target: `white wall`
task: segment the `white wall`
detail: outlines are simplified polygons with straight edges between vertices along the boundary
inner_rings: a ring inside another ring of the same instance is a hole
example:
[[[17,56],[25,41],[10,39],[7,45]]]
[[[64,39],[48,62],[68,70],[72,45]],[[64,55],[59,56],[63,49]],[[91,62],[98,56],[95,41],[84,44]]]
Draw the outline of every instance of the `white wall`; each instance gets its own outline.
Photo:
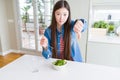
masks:
[[[18,49],[17,46],[17,40],[16,33],[17,35],[16,31],[17,33],[16,29],[17,27],[15,25],[15,20],[14,7],[13,9],[14,5],[13,2],[14,4],[14,0],[6,0],[7,14],[7,21],[9,32],[9,34],[10,38],[9,36],[10,44],[10,49],[18,50],[16,49]]]
[[[0,39],[0,56],[2,53],[2,48],[1,41],[1,37]]]
[[[3,52],[4,52],[8,50],[9,50],[10,46],[10,45],[9,42],[10,44],[9,40],[10,42],[9,37],[9,33],[7,21],[7,15],[6,8],[6,4],[5,0],[0,0],[0,35],[1,41],[1,45],[2,49],[1,47],[2,51]]]
[[[1,50],[1,54],[4,55],[10,50],[12,49],[17,50],[18,49],[17,46],[16,31],[16,27],[14,21],[14,17],[15,17],[13,9],[14,9],[13,6],[14,6],[13,3],[14,0],[0,0],[0,37],[1,41],[0,39],[1,46],[0,44]]]
[[[92,4],[109,4],[120,3],[120,0],[90,0],[94,3]]]

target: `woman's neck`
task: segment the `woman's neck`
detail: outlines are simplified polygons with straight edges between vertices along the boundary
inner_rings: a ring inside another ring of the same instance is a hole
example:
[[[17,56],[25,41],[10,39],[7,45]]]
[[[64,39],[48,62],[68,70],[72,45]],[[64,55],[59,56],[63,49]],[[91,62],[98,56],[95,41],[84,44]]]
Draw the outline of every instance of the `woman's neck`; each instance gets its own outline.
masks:
[[[57,29],[60,33],[62,29],[62,25],[57,25]]]

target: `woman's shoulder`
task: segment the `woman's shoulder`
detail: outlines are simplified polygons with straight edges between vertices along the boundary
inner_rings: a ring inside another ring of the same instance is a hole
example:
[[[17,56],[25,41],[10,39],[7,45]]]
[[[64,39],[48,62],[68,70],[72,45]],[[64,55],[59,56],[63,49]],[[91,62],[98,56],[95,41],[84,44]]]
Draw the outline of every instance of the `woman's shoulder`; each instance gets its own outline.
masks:
[[[45,30],[44,36],[45,35],[49,40],[51,35],[51,31],[50,27],[47,27]]]
[[[75,24],[76,21],[79,20],[83,22],[84,24],[86,21],[86,20],[82,18],[74,20],[71,20],[71,24]]]
[[[45,30],[45,32],[51,32],[51,28],[49,27],[48,26]]]
[[[74,24],[75,20],[71,20],[71,22],[69,23]]]
[[[70,25],[73,26],[74,26],[75,22],[75,20],[71,20]]]

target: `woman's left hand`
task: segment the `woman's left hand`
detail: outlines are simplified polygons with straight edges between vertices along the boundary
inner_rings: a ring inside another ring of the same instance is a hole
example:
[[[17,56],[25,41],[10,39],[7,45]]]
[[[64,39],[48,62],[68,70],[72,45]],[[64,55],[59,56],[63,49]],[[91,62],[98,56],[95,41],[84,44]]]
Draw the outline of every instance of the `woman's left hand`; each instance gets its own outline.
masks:
[[[83,28],[83,24],[81,20],[77,20],[77,22],[75,24],[73,29],[76,33],[78,37],[79,40],[81,37],[81,32]]]

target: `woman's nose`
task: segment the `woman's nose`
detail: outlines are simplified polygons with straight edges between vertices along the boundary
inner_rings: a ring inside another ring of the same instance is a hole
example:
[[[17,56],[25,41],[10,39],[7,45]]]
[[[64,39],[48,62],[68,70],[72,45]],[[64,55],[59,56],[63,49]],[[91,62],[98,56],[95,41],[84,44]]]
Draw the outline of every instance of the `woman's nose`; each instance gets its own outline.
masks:
[[[63,19],[63,15],[61,15],[60,17],[61,21]]]

